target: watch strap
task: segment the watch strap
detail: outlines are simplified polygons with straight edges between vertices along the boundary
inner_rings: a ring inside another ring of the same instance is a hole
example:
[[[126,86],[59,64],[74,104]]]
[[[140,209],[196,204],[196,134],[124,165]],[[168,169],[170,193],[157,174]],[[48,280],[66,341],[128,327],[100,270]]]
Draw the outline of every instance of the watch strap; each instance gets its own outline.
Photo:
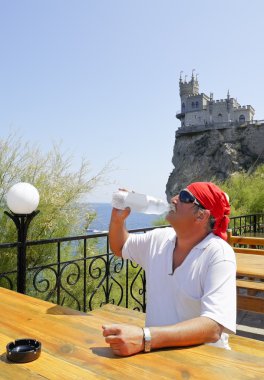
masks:
[[[144,345],[144,351],[146,352],[150,352],[151,350],[151,336],[150,329],[148,327],[144,327],[143,329]]]

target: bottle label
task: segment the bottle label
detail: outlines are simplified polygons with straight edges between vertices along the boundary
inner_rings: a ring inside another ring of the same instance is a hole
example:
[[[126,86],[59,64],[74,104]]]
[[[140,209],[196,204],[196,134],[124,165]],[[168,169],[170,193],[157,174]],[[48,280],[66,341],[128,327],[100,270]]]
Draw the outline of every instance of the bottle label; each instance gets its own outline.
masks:
[[[129,207],[137,212],[144,212],[147,208],[148,205],[147,196],[143,194],[135,193],[128,193],[127,197],[125,202],[127,207]]]

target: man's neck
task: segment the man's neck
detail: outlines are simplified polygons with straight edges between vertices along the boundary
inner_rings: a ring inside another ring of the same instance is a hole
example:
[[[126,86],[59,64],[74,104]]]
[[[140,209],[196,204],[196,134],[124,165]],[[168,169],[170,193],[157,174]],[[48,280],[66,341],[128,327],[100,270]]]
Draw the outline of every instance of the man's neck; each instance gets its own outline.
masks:
[[[189,249],[190,250],[202,241],[208,234],[208,232],[204,232],[199,234],[195,233],[181,234],[177,233],[177,238],[176,245],[180,248],[178,249],[184,250],[184,251]]]
[[[188,255],[191,250],[205,238],[208,234],[207,231],[206,233],[198,235],[187,235],[189,236],[183,235],[183,237],[180,233],[180,237],[177,233],[177,237],[174,250],[173,253],[173,271],[182,264],[185,259]]]

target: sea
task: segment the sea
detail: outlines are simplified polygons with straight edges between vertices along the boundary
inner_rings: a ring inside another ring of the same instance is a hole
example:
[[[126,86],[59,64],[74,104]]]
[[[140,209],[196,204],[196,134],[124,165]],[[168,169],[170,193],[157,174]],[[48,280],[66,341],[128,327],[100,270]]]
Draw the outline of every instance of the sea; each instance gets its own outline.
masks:
[[[87,210],[96,211],[96,217],[90,225],[87,231],[89,233],[95,233],[104,232],[109,230],[109,226],[112,208],[111,204],[107,203],[91,203],[87,206]],[[148,227],[153,227],[155,221],[160,219],[160,215],[153,215],[134,212],[132,211],[128,217],[126,222],[126,226],[128,230]]]

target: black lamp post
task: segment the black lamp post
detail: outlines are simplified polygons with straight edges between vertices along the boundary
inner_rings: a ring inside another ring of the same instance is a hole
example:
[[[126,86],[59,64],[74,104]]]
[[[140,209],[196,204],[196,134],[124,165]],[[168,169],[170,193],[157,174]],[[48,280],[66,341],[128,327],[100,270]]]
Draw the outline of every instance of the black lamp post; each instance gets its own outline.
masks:
[[[39,201],[39,194],[36,188],[30,184],[21,182],[11,187],[6,196],[7,204],[11,212],[5,211],[5,214],[9,216],[13,221],[17,229],[18,237],[17,260],[17,291],[24,294],[26,291],[26,243],[27,233],[29,225],[32,220],[40,211],[35,211],[38,205]]]

